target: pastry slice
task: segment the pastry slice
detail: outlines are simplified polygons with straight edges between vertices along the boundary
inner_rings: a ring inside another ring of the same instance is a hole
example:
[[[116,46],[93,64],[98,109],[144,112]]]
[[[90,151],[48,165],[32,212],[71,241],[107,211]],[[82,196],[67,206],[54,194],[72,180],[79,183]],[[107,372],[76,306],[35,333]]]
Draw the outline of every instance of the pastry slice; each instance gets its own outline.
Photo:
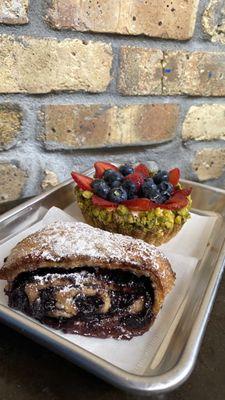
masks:
[[[5,291],[8,296],[9,306],[26,314],[53,328],[62,330],[66,333],[74,333],[82,335],[103,338],[111,337],[121,339],[130,339],[147,331],[161,308],[165,297],[172,288],[175,280],[175,275],[166,257],[155,247],[140,240],[136,240],[130,237],[111,233],[94,228],[86,224],[77,222],[71,223],[54,223],[26,238],[16,245],[6,260],[0,272],[0,278],[8,281]]]

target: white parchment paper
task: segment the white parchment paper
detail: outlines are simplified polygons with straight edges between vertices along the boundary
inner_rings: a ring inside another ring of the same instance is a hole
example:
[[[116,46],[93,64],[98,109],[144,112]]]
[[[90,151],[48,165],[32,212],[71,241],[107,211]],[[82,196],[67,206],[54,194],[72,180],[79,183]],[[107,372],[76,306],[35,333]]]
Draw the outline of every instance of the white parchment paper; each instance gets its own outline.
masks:
[[[209,239],[211,232],[216,221],[216,217],[212,216],[208,217],[192,214],[192,218],[187,222],[179,234],[167,244],[160,247],[170,260],[173,269],[176,273],[176,284],[172,291],[167,297],[162,309],[150,330],[142,336],[133,338],[129,341],[120,341],[112,339],[102,339],[83,337],[78,335],[64,334],[59,331],[51,330],[60,336],[100,357],[116,366],[133,373],[142,374],[156,354],[158,349],[167,338],[171,330],[174,330],[179,320],[179,310],[184,306],[185,298],[190,286],[194,271],[203,254],[206,244]],[[41,221],[16,236],[12,239],[0,246],[0,267],[4,259],[15,245],[19,241],[31,233],[40,229],[50,223],[56,221],[71,221],[75,219],[83,221],[81,214],[77,207],[73,204],[63,211],[53,206]],[[0,303],[7,306],[7,298],[4,293],[5,282],[0,280]]]

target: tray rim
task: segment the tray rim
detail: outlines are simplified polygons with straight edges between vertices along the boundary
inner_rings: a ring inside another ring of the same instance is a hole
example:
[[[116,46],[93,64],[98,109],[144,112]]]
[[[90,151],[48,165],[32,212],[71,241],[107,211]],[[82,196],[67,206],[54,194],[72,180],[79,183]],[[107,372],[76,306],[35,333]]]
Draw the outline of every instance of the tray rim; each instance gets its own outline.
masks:
[[[10,309],[6,306],[0,304],[0,320],[8,325],[41,344],[53,350],[57,353],[106,380],[118,387],[132,392],[146,395],[171,391],[182,384],[190,375],[194,367],[209,315],[211,311],[223,271],[223,264],[225,256],[225,238],[213,272],[199,308],[198,318],[194,320],[190,335],[186,343],[184,350],[178,363],[172,368],[164,374],[153,376],[140,376],[125,371],[115,366],[82,348],[62,338],[44,326],[40,326],[37,322],[19,312]],[[73,179],[69,179],[55,187],[27,201],[3,214],[0,218],[0,223],[5,222],[11,217],[42,200],[58,190],[72,183]],[[202,187],[225,195],[225,190],[186,180],[181,181],[193,186]],[[91,173],[91,169],[87,169],[84,173]]]

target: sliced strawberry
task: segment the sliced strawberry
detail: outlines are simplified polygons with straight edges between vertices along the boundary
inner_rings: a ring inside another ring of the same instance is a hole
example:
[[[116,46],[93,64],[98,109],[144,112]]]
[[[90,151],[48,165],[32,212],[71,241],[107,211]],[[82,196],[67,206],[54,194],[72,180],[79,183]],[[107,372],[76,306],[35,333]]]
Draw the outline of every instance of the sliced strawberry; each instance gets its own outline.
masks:
[[[175,186],[178,184],[180,177],[180,172],[179,168],[175,168],[170,171],[169,172],[169,182]]]
[[[181,200],[185,198],[185,200],[187,196],[182,192],[182,190],[175,192],[166,203],[172,203],[177,201],[181,199]]]
[[[134,172],[137,173],[138,173],[144,176],[145,177],[149,177],[149,170],[146,165],[142,164],[138,164],[134,169]]]
[[[187,197],[188,196],[191,194],[192,190],[191,186],[190,188],[181,189],[175,190],[174,194],[178,193],[182,194]]]
[[[144,176],[142,174],[138,173],[132,173],[134,174],[130,174],[125,177],[126,180],[130,180],[131,181],[136,185],[137,189],[138,190],[139,190],[141,186],[144,182]]]
[[[134,211],[147,211],[151,209],[156,208],[158,205],[150,200],[146,198],[136,198],[138,199],[133,199],[125,201],[122,204],[126,206],[128,208]]]
[[[95,168],[95,178],[102,178],[103,175],[105,171],[109,169],[114,169],[112,170],[118,171],[118,168],[112,164],[103,162],[95,162],[94,166]]]
[[[188,200],[186,199],[182,199],[184,200],[179,200],[178,202],[169,204],[164,204],[160,205],[161,208],[166,209],[173,211],[184,208],[185,207],[188,205]]]
[[[93,205],[104,207],[111,207],[116,208],[118,205],[114,203],[104,199],[96,195],[93,195],[92,197],[92,201]]]
[[[187,206],[189,201],[188,200],[186,196],[182,193],[176,192],[169,200],[159,206],[162,208],[172,210],[176,210]]]
[[[80,189],[85,190],[92,191],[91,182],[92,184],[93,179],[84,175],[77,173],[73,171],[71,174],[72,177],[77,184]]]

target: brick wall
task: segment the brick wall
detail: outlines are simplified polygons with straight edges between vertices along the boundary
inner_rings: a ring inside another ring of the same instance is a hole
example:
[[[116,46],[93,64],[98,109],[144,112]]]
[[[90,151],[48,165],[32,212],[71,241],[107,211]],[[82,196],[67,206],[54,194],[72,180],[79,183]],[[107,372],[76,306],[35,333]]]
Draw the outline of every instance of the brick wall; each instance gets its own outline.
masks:
[[[225,37],[224,0],[81,0],[1,0],[0,5],[0,202],[37,193],[67,178],[73,168],[81,170],[89,166],[97,159],[120,161],[152,160],[164,168],[180,167],[185,178],[197,180],[221,187],[225,186]]]

